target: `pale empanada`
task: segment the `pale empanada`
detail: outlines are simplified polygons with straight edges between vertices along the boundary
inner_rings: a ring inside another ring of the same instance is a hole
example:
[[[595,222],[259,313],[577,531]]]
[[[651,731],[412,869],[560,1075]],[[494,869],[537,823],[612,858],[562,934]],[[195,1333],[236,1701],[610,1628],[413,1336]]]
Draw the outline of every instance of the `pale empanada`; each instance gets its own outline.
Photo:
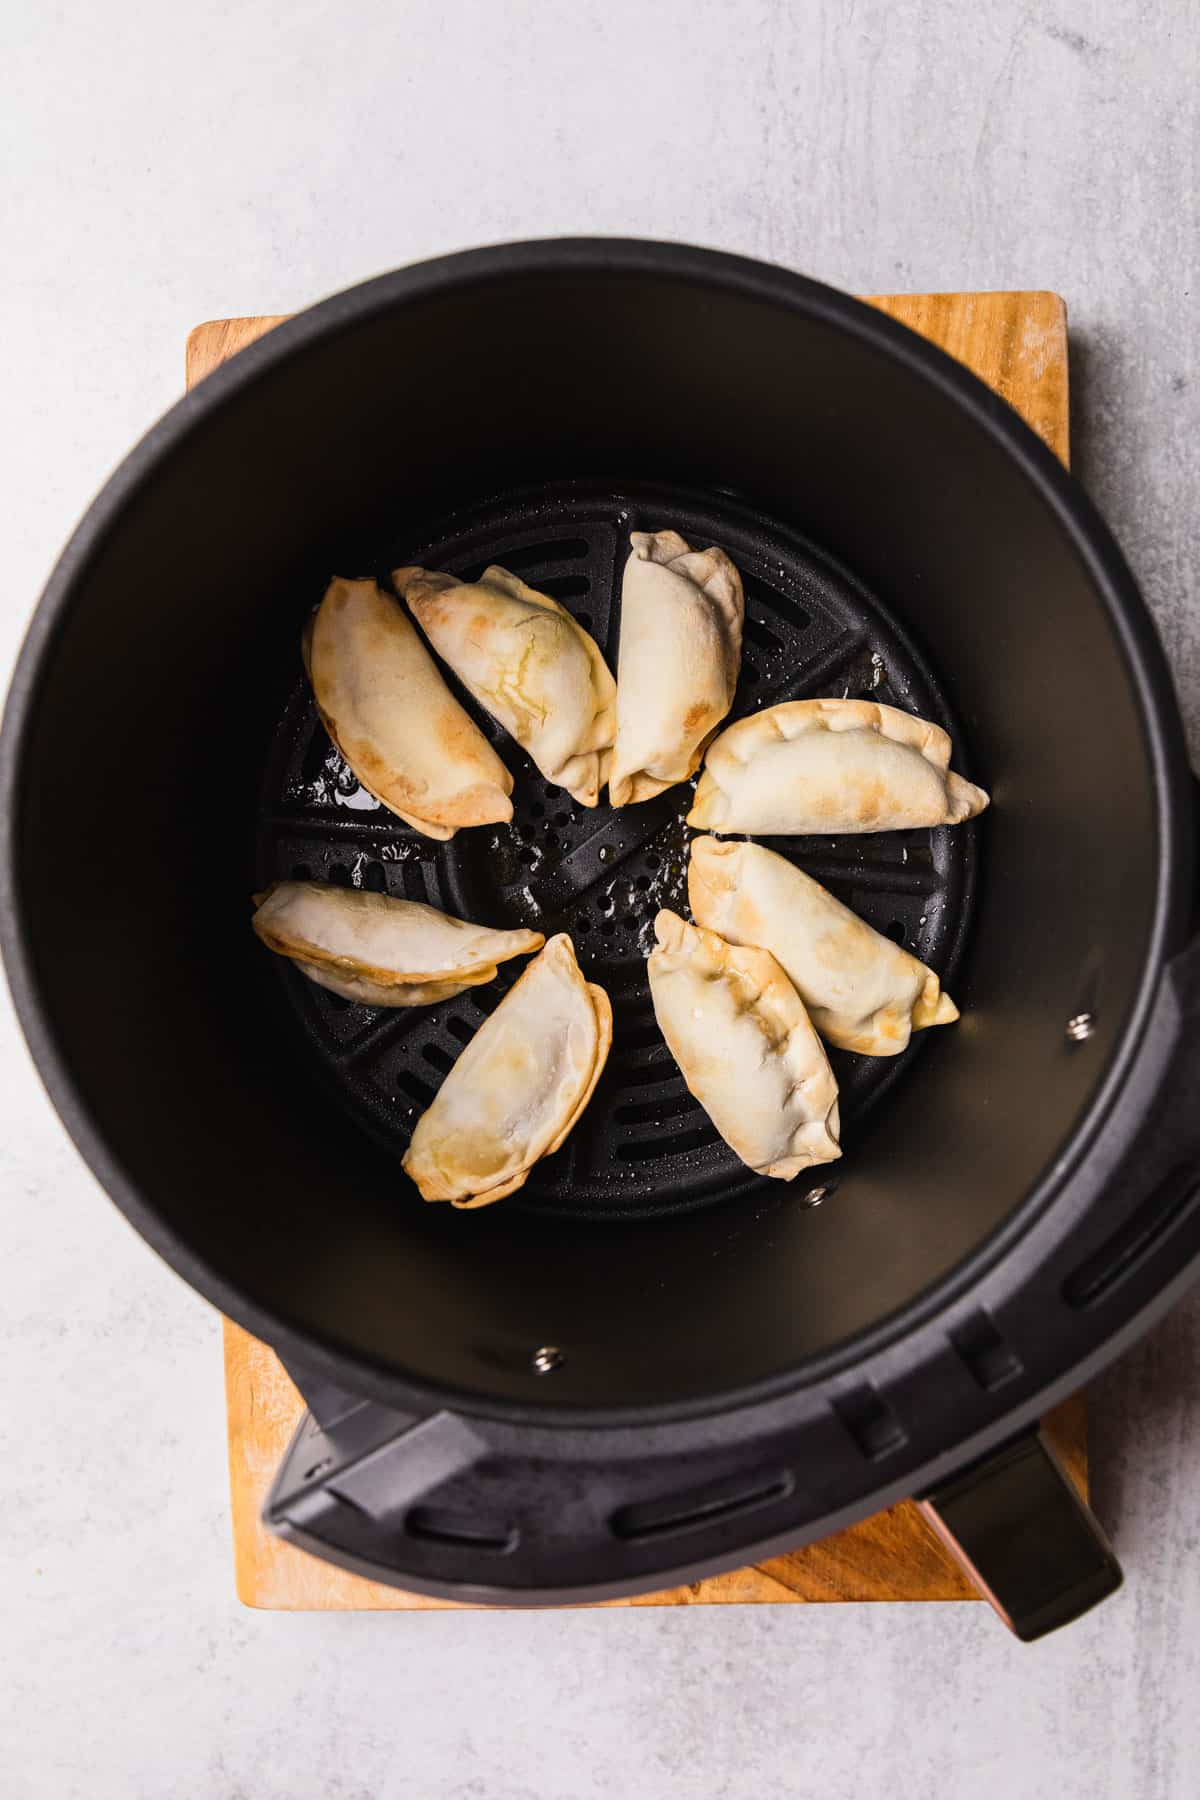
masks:
[[[344,997],[373,1006],[404,1007],[430,1004],[495,979],[499,962],[540,949],[544,935],[527,929],[497,930],[468,923],[423,904],[381,894],[308,881],[277,882],[255,898],[254,930],[266,946],[293,961],[314,982]]]
[[[759,834],[850,834],[958,823],[981,812],[988,805],[988,794],[949,770],[950,738],[940,727],[891,707],[864,700],[830,698],[783,703],[739,720],[719,735],[709,748],[688,824],[721,832]]]
[[[610,799],[614,806],[644,801],[694,774],[706,745],[732,704],[741,660],[744,606],[741,576],[725,552],[715,547],[695,552],[678,532],[631,533],[632,550],[623,575],[618,663],[616,743],[610,780]]]
[[[501,568],[492,565],[477,582],[465,583],[452,576],[414,567],[395,569],[392,580],[433,646],[480,703],[526,748],[545,779],[567,789],[583,806],[595,806],[608,775],[616,724],[616,685],[595,641],[557,602]]]
[[[803,1169],[839,1158],[838,1087],[823,1048],[798,994],[773,956],[761,949],[731,946],[715,933],[691,925],[665,909],[656,918],[657,947],[648,958],[649,983],[658,1024],[689,1088],[737,1156],[759,1173],[790,1181]]]
[[[688,874],[689,902],[697,923],[733,943],[770,951],[795,986],[822,1038],[837,1047],[874,1056],[894,1056],[907,1046],[911,1031],[954,1021],[959,1013],[931,968],[873,929],[805,873],[771,850],[750,842],[722,841],[706,836],[692,841]]]
[[[511,820],[512,777],[468,715],[451,694],[423,642],[401,606],[370,580],[333,580],[304,635],[304,653],[317,707],[329,736],[363,787],[393,812],[427,836],[446,841],[461,827]]]
[[[434,1100],[417,1124],[403,1165],[426,1201],[448,1200],[457,1208],[488,1205],[522,1187],[539,1158],[558,1150],[584,1111],[609,1054],[613,1016],[605,990],[583,979],[570,938],[561,933],[550,940],[461,1053]]]

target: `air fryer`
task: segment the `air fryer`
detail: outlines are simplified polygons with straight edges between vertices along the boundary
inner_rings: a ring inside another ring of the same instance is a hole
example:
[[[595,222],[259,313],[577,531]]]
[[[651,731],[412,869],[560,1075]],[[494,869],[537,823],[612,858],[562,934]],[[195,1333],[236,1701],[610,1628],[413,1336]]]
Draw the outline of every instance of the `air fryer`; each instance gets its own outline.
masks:
[[[860,303],[783,271],[674,245],[558,241],[470,253],[382,277],[296,317],[215,373],[150,433],[96,501],[54,574],[23,651],[4,723],[5,956],[25,1031],[65,1123],[118,1205],[186,1280],[280,1353],[311,1404],[268,1502],[268,1523],[321,1556],[420,1592],[510,1604],[600,1598],[679,1583],[813,1538],[913,1493],[1024,1636],[1070,1618],[1120,1579],[1110,1550],[1032,1433],[1040,1413],[1128,1343],[1180,1291],[1200,1250],[1200,1107],[1190,779],[1170,680],[1148,616],[1111,536],[1079,489],[1007,407],[947,357]],[[746,577],[746,648],[733,716],[807,694],[867,695],[939,721],[953,736],[956,767],[992,792],[992,809],[969,827],[772,843],[941,973],[964,1017],[890,1060],[839,1055],[844,1159],[785,1185],[740,1165],[688,1093],[656,1029],[643,970],[655,910],[685,896],[687,785],[638,807],[581,809],[473,707],[515,775],[515,821],[432,843],[368,801],[316,721],[299,658],[299,628],[329,579],[418,562],[470,576],[497,561],[568,606],[615,660],[620,572],[630,530],[667,526],[728,550]],[[430,1009],[376,1013],[313,987],[248,930],[250,892],[293,875],[367,886],[490,923],[566,930],[615,1005],[614,1053],[582,1124],[511,1200],[474,1213],[423,1204],[399,1165],[416,1117],[517,971]]]

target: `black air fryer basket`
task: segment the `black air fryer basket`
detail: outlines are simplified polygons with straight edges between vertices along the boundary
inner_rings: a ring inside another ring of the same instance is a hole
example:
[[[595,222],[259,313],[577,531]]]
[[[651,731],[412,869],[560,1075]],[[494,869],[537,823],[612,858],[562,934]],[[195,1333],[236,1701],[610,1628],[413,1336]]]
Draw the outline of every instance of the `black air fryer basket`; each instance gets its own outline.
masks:
[[[858,302],[778,270],[677,246],[560,241],[466,254],[380,278],[296,317],[209,378],[152,432],[101,494],[63,557],[31,628],[4,721],[5,950],[17,1004],[43,1075],[82,1152],[137,1227],[193,1285],[280,1352],[311,1404],[267,1507],[274,1528],[327,1558],[421,1592],[510,1603],[597,1598],[678,1583],[818,1536],[911,1492],[926,1497],[930,1517],[1023,1636],[1071,1618],[1120,1580],[1111,1553],[1033,1431],[1039,1414],[1144,1328],[1181,1288],[1200,1247],[1200,957],[1192,944],[1192,790],[1171,683],[1144,607],[1105,527],[1047,450],[998,399],[938,351]],[[578,808],[473,708],[516,776],[514,823],[432,843],[360,790],[317,723],[297,655],[298,628],[330,577],[419,562],[469,577],[497,561],[568,606],[616,661],[616,594],[630,530],[666,527],[728,550],[746,578],[746,654],[733,716],[807,694],[869,695],[945,725],[959,769],[993,791],[991,811],[966,828],[772,843],[941,973],[965,1016],[892,1060],[838,1055],[845,1158],[790,1185],[758,1178],[736,1161],[690,1096],[655,1027],[643,968],[657,908],[684,904],[689,786],[622,810]],[[517,971],[430,1009],[376,1013],[323,991],[259,948],[248,928],[249,892],[291,875],[375,888],[495,925],[564,929],[615,1005],[614,1053],[582,1124],[516,1197],[479,1213],[424,1206],[399,1166],[416,1117]]]

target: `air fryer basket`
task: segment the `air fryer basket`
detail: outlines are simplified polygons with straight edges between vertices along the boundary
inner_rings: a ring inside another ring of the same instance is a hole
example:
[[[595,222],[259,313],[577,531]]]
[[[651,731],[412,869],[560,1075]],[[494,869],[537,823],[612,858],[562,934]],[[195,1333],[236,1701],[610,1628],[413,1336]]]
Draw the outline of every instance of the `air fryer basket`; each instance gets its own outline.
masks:
[[[329,743],[290,638],[280,645],[283,719],[267,763],[253,886],[295,877],[331,880],[427,902],[462,917],[570,933],[588,977],[603,984],[614,1004],[614,1048],[598,1092],[561,1153],[539,1165],[510,1208],[556,1215],[572,1221],[666,1215],[725,1201],[765,1201],[774,1184],[739,1163],[687,1090],[654,1019],[645,972],[656,913],[663,904],[686,912],[687,813],[694,782],[635,807],[586,809],[549,782],[463,689],[460,696],[515,772],[513,825],[461,833],[444,845],[408,828],[365,794]],[[732,498],[649,484],[620,488],[595,482],[550,484],[478,504],[373,558],[382,581],[393,567],[417,562],[472,578],[495,561],[561,601],[595,636],[615,668],[618,590],[630,532],[669,524],[697,544],[719,543],[743,572],[747,601],[744,662],[733,716],[805,695],[850,693],[905,707],[954,730],[945,698],[914,647],[854,578],[798,535]],[[512,964],[497,982],[434,1008],[390,1013],[349,1004],[279,962],[272,969],[334,1097],[399,1160],[415,1123],[461,1050],[521,971]],[[894,940],[905,944],[952,983],[970,917],[977,832],[973,826],[873,836],[772,840]],[[883,1059],[834,1052],[847,1143],[924,1045],[920,1035],[905,1056]],[[822,1197],[836,1187],[836,1169],[821,1176]]]
[[[993,1556],[981,1574],[1027,1631],[1042,1630],[1112,1584],[1114,1570],[1041,1458],[1012,1437],[1167,1305],[1200,1250],[1196,955],[1185,948],[1191,899],[1191,792],[1176,707],[1154,633],[1118,551],[1082,494],[1006,407],[950,361],[870,309],[795,276],[679,246],[581,242],[475,252],[384,277],[299,316],[211,377],[146,439],[96,502],[53,577],[24,650],[4,723],[5,957],[25,1028],[55,1101],[94,1169],[139,1229],[194,1285],[285,1356],[315,1409],[279,1478],[272,1521],[319,1552],[435,1593],[533,1602],[659,1586],[821,1533],[910,1491],[936,1493],[944,1522],[995,1552],[994,1495],[1055,1537],[1059,1590],[1027,1594]],[[847,1154],[808,1206],[809,1184],[754,1183],[712,1138],[650,1032],[637,956],[652,902],[680,881],[682,793],[621,814],[584,815],[538,785],[508,744],[520,797],[515,829],[433,849],[364,805],[313,725],[294,652],[301,620],[329,577],[417,557],[467,572],[495,556],[588,615],[603,636],[623,532],[664,523],[727,546],[748,571],[748,657],[738,708],[788,693],[870,691],[941,719],[995,804],[975,829],[786,847],[944,972],[965,1017],[888,1067],[844,1059]],[[295,870],[421,894],[499,924],[533,915],[566,925],[617,1001],[618,1048],[585,1126],[516,1203],[464,1215],[421,1205],[397,1165],[411,1119],[494,993],[397,1021],[339,1006],[262,952],[246,926],[250,887]]]

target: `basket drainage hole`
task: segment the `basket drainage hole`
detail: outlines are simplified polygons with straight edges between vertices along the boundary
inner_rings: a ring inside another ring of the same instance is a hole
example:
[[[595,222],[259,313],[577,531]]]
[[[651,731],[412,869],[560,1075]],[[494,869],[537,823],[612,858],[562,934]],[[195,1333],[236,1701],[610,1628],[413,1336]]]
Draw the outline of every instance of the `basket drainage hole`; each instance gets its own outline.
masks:
[[[545,576],[539,584],[540,590],[561,602],[586,595],[590,592],[591,582],[588,576],[584,575]]]
[[[661,867],[661,858],[655,854],[651,854],[646,857],[647,866],[653,871],[658,871]]]
[[[515,573],[534,571],[541,565],[583,560],[588,554],[590,546],[587,539],[579,537],[548,540],[507,549],[502,554],[503,566]],[[477,575],[471,574],[466,579],[478,579]]]
[[[644,892],[648,891],[651,885],[650,877],[643,875],[637,877],[634,885],[639,891]]]
[[[428,1106],[434,1097],[434,1089],[409,1070],[402,1069],[396,1074],[397,1091],[406,1095],[412,1101],[423,1108]]]
[[[886,935],[893,941],[899,945],[903,945],[906,935],[905,925],[901,921],[895,920],[886,927]]]

